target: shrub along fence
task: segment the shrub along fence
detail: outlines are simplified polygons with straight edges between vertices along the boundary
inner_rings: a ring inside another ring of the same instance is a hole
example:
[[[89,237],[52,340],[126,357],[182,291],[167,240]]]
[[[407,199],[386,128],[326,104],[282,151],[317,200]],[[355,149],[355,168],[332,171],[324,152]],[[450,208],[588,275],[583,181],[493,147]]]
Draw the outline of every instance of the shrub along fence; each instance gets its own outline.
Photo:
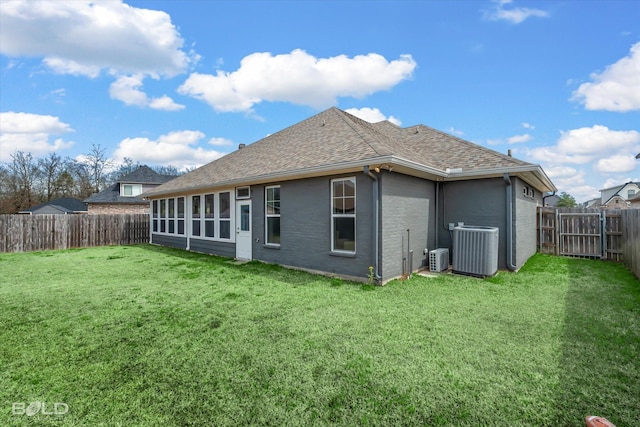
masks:
[[[0,215],[0,252],[22,252],[97,246],[137,244],[149,242],[149,214],[101,214],[97,215],[79,214],[72,215]]]

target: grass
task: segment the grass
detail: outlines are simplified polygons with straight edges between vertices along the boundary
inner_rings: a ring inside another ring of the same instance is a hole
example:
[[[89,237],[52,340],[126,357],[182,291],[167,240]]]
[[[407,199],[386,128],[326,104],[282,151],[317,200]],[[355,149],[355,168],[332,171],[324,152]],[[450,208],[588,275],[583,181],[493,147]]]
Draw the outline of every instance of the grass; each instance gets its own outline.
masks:
[[[434,278],[417,276],[379,288],[253,262],[238,266],[226,259],[144,245],[19,254],[0,254],[0,425],[111,426],[344,425],[583,426],[585,415],[603,415],[620,427],[640,424],[640,282],[619,264],[535,255],[518,274],[503,273],[486,280],[445,275]],[[58,401],[70,408],[64,415],[13,415],[13,402],[45,402],[48,413]]]

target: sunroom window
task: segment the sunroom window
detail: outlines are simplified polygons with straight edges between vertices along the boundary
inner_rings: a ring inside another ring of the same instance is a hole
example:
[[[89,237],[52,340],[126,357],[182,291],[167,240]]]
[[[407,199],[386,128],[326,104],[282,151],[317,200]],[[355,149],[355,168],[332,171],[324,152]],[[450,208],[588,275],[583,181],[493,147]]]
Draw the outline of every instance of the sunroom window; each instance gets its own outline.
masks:
[[[230,192],[223,192],[219,194],[219,218],[220,238],[225,239],[230,239],[231,235],[231,203]]]
[[[354,176],[349,178],[337,179],[331,180],[332,222],[332,250],[340,252],[349,252],[354,253],[356,250],[356,181]]]

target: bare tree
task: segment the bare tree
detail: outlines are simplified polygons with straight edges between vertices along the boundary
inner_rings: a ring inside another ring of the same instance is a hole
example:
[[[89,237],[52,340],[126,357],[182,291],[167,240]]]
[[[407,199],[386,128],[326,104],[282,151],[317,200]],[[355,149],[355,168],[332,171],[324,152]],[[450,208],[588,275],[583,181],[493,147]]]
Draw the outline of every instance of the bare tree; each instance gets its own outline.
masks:
[[[11,155],[12,161],[8,163],[6,169],[7,175],[6,184],[8,189],[10,210],[14,212],[30,207],[35,204],[39,203],[41,200],[37,192],[36,187],[40,174],[38,167],[38,163],[31,154],[18,151]]]
[[[60,183],[59,178],[65,168],[64,161],[61,157],[54,152],[52,152],[46,157],[38,160],[38,167],[40,171],[42,179],[42,185],[44,188],[46,201],[50,201],[55,198],[59,197],[60,190],[58,186]]]
[[[85,155],[92,186],[95,193],[99,192],[106,184],[105,170],[108,168],[109,164],[108,158],[106,156],[106,148],[101,147],[100,144],[93,144],[89,154]]]

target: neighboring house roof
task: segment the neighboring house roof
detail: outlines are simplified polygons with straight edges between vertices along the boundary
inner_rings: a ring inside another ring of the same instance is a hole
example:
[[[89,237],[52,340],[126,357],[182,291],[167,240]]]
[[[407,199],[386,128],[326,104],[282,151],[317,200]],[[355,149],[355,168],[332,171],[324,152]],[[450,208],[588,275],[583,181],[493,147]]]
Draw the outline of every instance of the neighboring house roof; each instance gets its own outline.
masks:
[[[616,191],[612,193],[608,193],[612,195],[608,197],[607,200],[602,202],[602,205],[608,205],[614,198],[619,197],[626,201],[629,197],[625,194],[621,193],[623,189],[628,188],[629,186],[633,187],[637,190],[640,190],[640,184],[635,182],[630,181],[621,185],[607,188],[600,190],[601,194],[609,191],[615,189]]]
[[[121,196],[120,188],[122,184],[141,184],[145,186],[157,186],[176,178],[174,175],[160,175],[147,166],[140,166],[137,170],[119,179],[117,183],[112,185],[100,192],[92,195],[83,201],[87,203],[110,204],[146,204],[149,203],[140,196]]]
[[[638,193],[636,193],[633,197],[628,200],[631,204],[639,204],[640,202],[640,192]]]
[[[557,190],[540,166],[524,162],[423,125],[401,128],[387,121],[372,124],[333,107],[318,114],[205,165],[143,194],[145,198],[207,188],[272,182],[345,172],[361,171],[364,166],[393,168],[394,171],[436,180],[455,180],[488,177],[502,177],[505,172],[521,176],[541,192]]]
[[[588,208],[592,208],[600,206],[601,200],[601,198],[594,198],[596,199],[592,199],[584,203],[584,207]]]
[[[87,213],[87,206],[83,201],[73,198],[62,198],[40,204],[18,212],[20,213],[31,214],[56,214],[79,213]]]

